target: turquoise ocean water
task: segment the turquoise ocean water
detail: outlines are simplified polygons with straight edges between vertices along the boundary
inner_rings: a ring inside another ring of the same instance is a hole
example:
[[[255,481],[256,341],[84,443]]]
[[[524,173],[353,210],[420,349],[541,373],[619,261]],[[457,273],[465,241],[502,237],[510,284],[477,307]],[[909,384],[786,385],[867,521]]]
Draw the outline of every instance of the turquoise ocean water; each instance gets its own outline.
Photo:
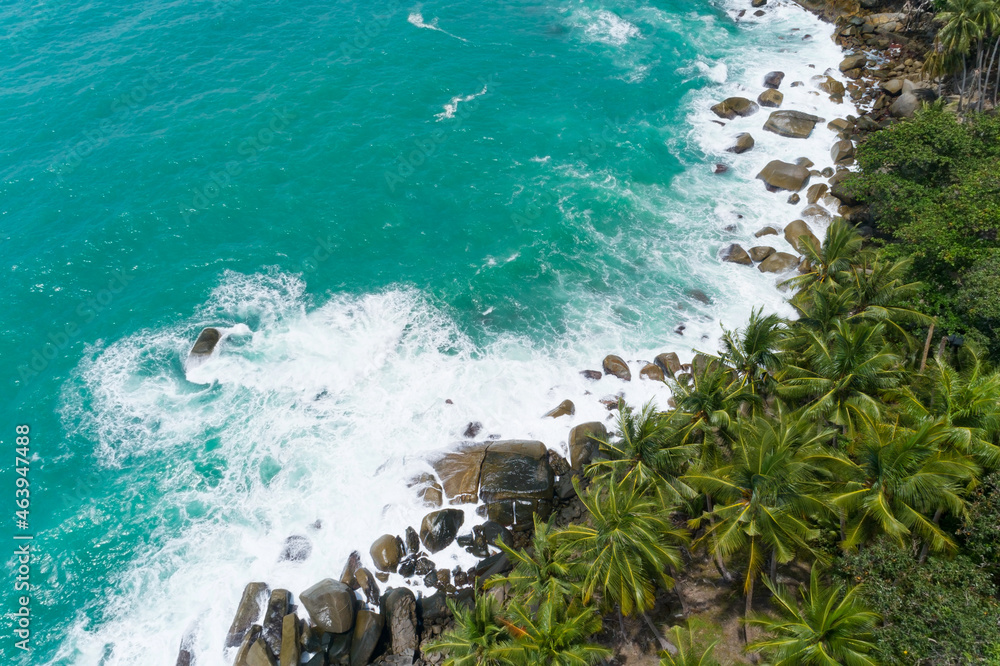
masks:
[[[33,534],[31,655],[15,648],[10,614],[0,637],[0,662],[15,664],[173,664],[182,639],[192,646],[200,664],[230,664],[221,643],[243,584],[257,578],[298,592],[325,575],[338,575],[346,554],[385,531],[399,532],[421,514],[404,480],[422,465],[420,454],[457,440],[469,420],[505,437],[536,437],[559,449],[569,425],[538,418],[566,396],[577,401],[577,420],[606,417],[596,398],[622,389],[633,400],[667,396],[647,383],[589,385],[578,373],[614,351],[635,362],[667,350],[713,349],[722,323],[734,327],[757,305],[786,312],[772,276],[717,262],[718,248],[796,215],[783,196],[768,194],[752,177],[768,159],[807,156],[825,167],[833,135],[823,128],[800,143],[760,132],[764,114],[720,126],[706,109],[725,95],[757,96],[764,72],[780,68],[806,85],[784,89],[787,105],[829,117],[850,111],[816,94],[810,79],[838,61],[828,28],[791,4],[770,3],[766,17],[737,19],[743,3],[616,0],[399,3],[153,0],[124,4],[85,0],[3,4],[0,74],[0,269],[3,273],[0,402],[0,442],[13,448],[16,424],[31,425],[31,526],[22,532],[15,525],[13,453],[0,460],[4,542],[17,533]],[[186,352],[207,324],[228,332],[218,354],[199,367],[185,367]],[[276,561],[288,534],[306,534],[314,551],[302,564]],[[723,151],[739,131],[753,131],[759,147],[740,157]],[[3,597],[5,613],[16,610],[13,590]]]

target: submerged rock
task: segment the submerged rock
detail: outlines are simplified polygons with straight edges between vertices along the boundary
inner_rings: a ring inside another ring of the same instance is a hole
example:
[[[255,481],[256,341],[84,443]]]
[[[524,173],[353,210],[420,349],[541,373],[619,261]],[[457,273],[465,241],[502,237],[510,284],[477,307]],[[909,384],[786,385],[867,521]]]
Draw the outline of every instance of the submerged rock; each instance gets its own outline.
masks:
[[[282,551],[279,557],[279,561],[290,561],[297,562],[306,560],[310,556],[312,549],[311,543],[305,536],[299,535],[292,535],[286,538]]]
[[[772,71],[765,75],[764,82],[764,86],[767,88],[775,89],[779,88],[782,81],[785,75],[784,72],[778,71]]]

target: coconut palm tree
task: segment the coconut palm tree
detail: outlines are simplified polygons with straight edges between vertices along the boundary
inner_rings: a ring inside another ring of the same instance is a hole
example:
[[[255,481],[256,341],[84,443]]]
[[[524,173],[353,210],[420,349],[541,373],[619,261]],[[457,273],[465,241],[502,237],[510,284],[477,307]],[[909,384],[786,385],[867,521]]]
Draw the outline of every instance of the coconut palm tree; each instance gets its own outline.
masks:
[[[962,494],[963,487],[980,472],[978,466],[967,458],[942,449],[942,443],[948,439],[949,433],[940,420],[928,421],[915,430],[887,424],[865,417],[852,478],[844,484],[844,490],[831,500],[846,511],[851,518],[843,545],[845,549],[853,548],[875,534],[884,533],[904,546],[911,537],[920,537],[932,551],[954,551],[955,545],[951,537],[938,526],[937,522],[945,510],[959,516],[964,515],[966,507]]]
[[[645,611],[653,607],[657,583],[668,590],[675,582],[666,570],[680,566],[679,546],[687,541],[687,533],[670,522],[670,510],[665,510],[657,499],[644,492],[644,488],[628,482],[615,482],[606,477],[595,481],[585,493],[574,478],[574,487],[589,513],[589,523],[572,524],[555,534],[555,540],[565,552],[573,555],[578,562],[585,564],[586,570],[581,586],[581,595],[584,603],[588,603],[595,593],[600,592],[605,607],[617,604],[623,616]]]
[[[780,360],[777,353],[786,328],[782,319],[775,314],[762,316],[762,307],[752,311],[745,328],[735,331],[724,330],[722,338],[724,350],[721,358],[724,364],[734,369],[743,383],[754,395],[769,395],[773,390],[774,383],[773,374],[780,366]]]
[[[875,649],[872,631],[880,617],[863,606],[858,598],[859,588],[853,587],[845,591],[842,585],[822,584],[818,566],[812,566],[809,588],[801,590],[801,606],[787,590],[768,581],[764,582],[773,594],[772,602],[777,612],[777,617],[767,614],[756,614],[747,619],[747,624],[762,628],[767,636],[748,645],[747,652],[760,652],[767,662],[776,666],[837,666],[844,664],[855,666],[876,666],[878,662],[868,655]]]
[[[570,603],[561,598],[549,597],[540,602],[536,609],[516,599],[508,609],[509,621],[517,638],[508,653],[508,663],[522,666],[584,666],[598,662],[612,656],[612,651],[599,645],[586,643],[586,639],[602,628],[602,620],[595,608],[580,603],[578,599]]]
[[[676,648],[676,653],[665,652],[661,653],[660,666],[721,666],[719,661],[714,657],[714,650],[719,641],[718,639],[707,642],[700,640],[698,627],[693,621],[689,620],[686,626],[673,626],[667,633],[671,642]]]
[[[810,268],[808,272],[785,281],[799,291],[807,291],[815,284],[826,284],[843,285],[848,282],[851,267],[861,252],[863,239],[853,226],[842,218],[836,218],[827,228],[824,241],[820,247],[816,247],[811,239],[804,239],[804,254]]]
[[[882,411],[881,394],[899,384],[901,360],[883,337],[884,324],[864,322],[852,323],[837,320],[827,335],[810,329],[803,333],[809,345],[783,368],[784,382],[779,388],[779,395],[791,399],[810,399],[806,414],[821,420],[826,420],[840,427],[844,433],[853,433],[860,417],[878,418]]]
[[[714,443],[717,437],[729,440],[731,428],[740,409],[746,406],[756,406],[762,403],[761,397],[755,394],[745,385],[736,372],[714,359],[709,359],[690,373],[681,373],[674,381],[668,381],[676,404],[677,431],[684,442],[699,440]]]
[[[499,546],[508,556],[513,566],[512,571],[505,576],[493,576],[483,586],[487,589],[498,585],[509,584],[514,595],[527,604],[538,604],[543,598],[552,597],[565,599],[578,593],[578,587],[573,581],[576,577],[569,562],[557,552],[553,539],[552,520],[545,522],[535,513],[534,518],[534,531],[531,551],[520,549],[516,550],[501,541],[497,542]]]
[[[696,448],[693,444],[684,442],[676,433],[675,425],[669,415],[658,411],[652,401],[646,403],[638,413],[621,400],[619,404],[616,438],[608,442],[601,442],[601,450],[608,459],[597,461],[588,466],[586,474],[597,477],[609,473],[616,482],[627,481],[633,484],[644,485],[652,484],[662,494],[664,503],[670,505],[690,501],[696,493],[679,478]]]
[[[887,330],[897,339],[910,348],[914,348],[914,343],[905,326],[914,325],[926,327],[932,323],[932,318],[906,306],[918,297],[919,283],[906,281],[906,276],[912,261],[908,260],[889,261],[872,254],[862,254],[849,273],[848,287],[855,300],[849,320],[861,319],[885,323]]]
[[[980,23],[982,0],[946,0],[945,10],[938,13],[936,19],[944,24],[936,36],[944,52],[952,54],[961,59],[962,77],[959,86],[959,112],[961,112],[966,91],[968,76],[968,61],[967,56],[972,46],[980,43],[983,35],[983,27]]]
[[[466,609],[449,600],[448,605],[455,619],[455,628],[443,634],[441,638],[427,645],[424,650],[429,653],[442,652],[448,654],[443,662],[444,666],[503,666],[509,663],[508,659],[512,646],[512,638],[501,616],[500,604],[493,595],[478,595],[472,608]]]
[[[714,510],[690,521],[691,529],[699,528],[704,518],[712,517],[715,521],[695,543],[706,542],[721,558],[740,554],[746,558],[743,580],[746,614],[751,612],[755,582],[769,557],[772,579],[777,565],[791,561],[797,553],[813,552],[809,544],[818,534],[809,521],[809,516],[829,510],[820,497],[820,465],[829,455],[821,443],[829,434],[817,429],[801,414],[774,421],[762,418],[742,424],[731,462],[714,469],[696,471],[684,477],[691,485],[713,495],[717,500]]]

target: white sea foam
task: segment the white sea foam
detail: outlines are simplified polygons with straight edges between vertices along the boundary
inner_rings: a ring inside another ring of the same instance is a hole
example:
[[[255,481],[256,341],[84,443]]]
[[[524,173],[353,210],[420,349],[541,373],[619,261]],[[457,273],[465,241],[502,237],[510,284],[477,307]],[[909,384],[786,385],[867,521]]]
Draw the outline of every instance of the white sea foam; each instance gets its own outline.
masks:
[[[419,28],[434,30],[464,42],[468,42],[468,40],[453,34],[437,26],[438,19],[436,18],[432,19],[430,23],[426,23],[419,9],[411,12],[408,16],[408,22],[413,25]]]
[[[483,88],[479,92],[463,96],[453,96],[448,103],[444,105],[442,113],[435,114],[436,121],[440,121],[453,118],[457,111],[459,103],[469,102],[480,96],[487,94],[488,90],[488,85],[484,84]]]

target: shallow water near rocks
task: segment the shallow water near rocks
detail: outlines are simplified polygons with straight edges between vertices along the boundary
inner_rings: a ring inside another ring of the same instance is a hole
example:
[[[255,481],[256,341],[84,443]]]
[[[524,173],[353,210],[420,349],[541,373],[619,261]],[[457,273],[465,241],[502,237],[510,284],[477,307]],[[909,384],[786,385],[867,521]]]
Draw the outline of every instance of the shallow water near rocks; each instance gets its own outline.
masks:
[[[852,112],[818,91],[811,81],[842,58],[827,26],[791,3],[769,2],[765,17],[736,19],[743,3],[532,2],[314,3],[149,0],[125,6],[71,0],[34,8],[5,6],[0,17],[9,33],[0,111],[6,130],[0,245],[4,258],[3,437],[21,422],[32,427],[32,527],[36,541],[33,654],[26,656],[0,641],[0,662],[23,664],[172,664],[185,636],[201,665],[229,664],[223,641],[244,584],[255,579],[298,593],[324,577],[337,576],[350,551],[418,523],[424,511],[406,480],[427,468],[425,455],[461,439],[469,422],[481,422],[483,436],[539,440],[562,451],[571,424],[609,417],[599,399],[622,392],[630,402],[666,401],[667,389],[637,378],[643,363],[662,351],[715,350],[722,325],[738,327],[756,306],[790,315],[773,275],[718,261],[718,250],[732,242],[754,246],[753,232],[768,224],[783,226],[801,215],[786,193],[769,194],[754,176],[769,160],[807,157],[823,169],[836,136],[821,122],[807,141],[762,132],[769,109],[720,125],[708,107],[731,95],[756,99],[767,71],[784,70],[783,106],[830,119]],[[619,353],[632,367],[633,382],[583,378],[608,353]],[[207,361],[186,366],[186,354],[204,326],[218,326],[224,337]],[[304,535],[313,547],[305,561],[280,560],[285,538]],[[741,132],[752,132],[757,146],[740,156],[725,151]],[[567,397],[577,405],[574,417],[540,418]],[[438,555],[439,567],[469,562],[455,547]],[[780,235],[766,243],[788,252]],[[482,520],[468,507],[466,525]]]

